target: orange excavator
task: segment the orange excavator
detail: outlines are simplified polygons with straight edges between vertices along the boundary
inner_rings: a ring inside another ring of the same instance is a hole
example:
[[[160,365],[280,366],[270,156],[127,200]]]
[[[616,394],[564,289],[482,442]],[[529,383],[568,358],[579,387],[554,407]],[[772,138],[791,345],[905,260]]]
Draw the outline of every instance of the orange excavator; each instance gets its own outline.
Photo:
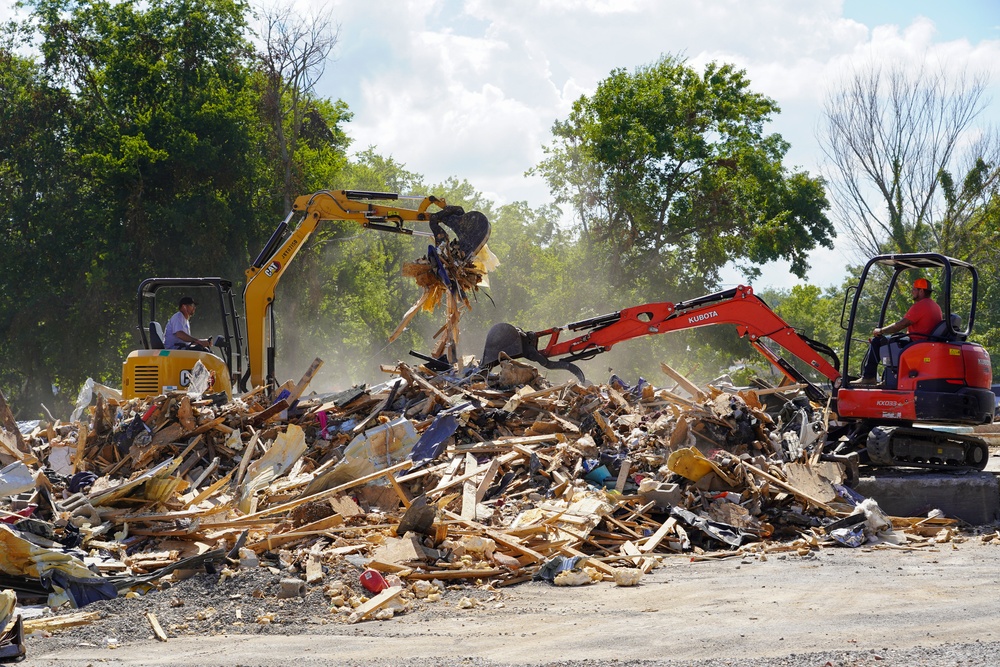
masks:
[[[633,338],[719,324],[730,324],[791,381],[803,384],[809,399],[825,405],[828,401],[836,417],[829,431],[825,450],[836,455],[856,451],[872,465],[984,469],[990,452],[984,441],[954,428],[990,423],[995,410],[990,356],[982,346],[968,340],[975,320],[978,274],[971,264],[935,253],[878,255],[866,264],[857,283],[846,292],[840,325],[846,330],[842,361],[831,348],[796,331],[746,285],[678,303],[651,303],[541,331],[524,331],[504,322],[493,326],[487,334],[482,366],[490,369],[505,357],[529,359],[547,368],[568,370],[584,381],[583,371],[573,362],[589,359]],[[930,276],[942,289],[937,297],[945,318],[927,340],[911,341],[904,335],[893,336],[881,348],[882,377],[878,385],[846,385],[843,380],[856,378],[861,354],[850,352],[855,333],[882,326],[910,278]],[[764,343],[770,340],[830,382],[823,388]],[[846,325],[843,321],[850,295],[854,294]]]

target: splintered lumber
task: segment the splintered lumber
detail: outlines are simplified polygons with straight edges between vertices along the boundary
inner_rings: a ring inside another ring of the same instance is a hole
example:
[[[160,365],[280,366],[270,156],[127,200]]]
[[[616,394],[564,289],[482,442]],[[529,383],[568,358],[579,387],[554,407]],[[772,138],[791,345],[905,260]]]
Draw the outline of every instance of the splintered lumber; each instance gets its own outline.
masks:
[[[89,624],[101,619],[101,612],[79,612],[70,614],[48,617],[29,619],[23,622],[24,633],[29,634],[36,631],[56,631]]]
[[[364,485],[381,477],[395,474],[412,466],[412,461],[406,460],[392,466],[329,489],[264,509],[248,516],[245,518],[256,518],[289,511],[303,504],[333,497],[349,489]]]
[[[476,490],[475,501],[477,505],[482,502],[485,495],[490,486],[493,482],[501,465],[500,458],[494,458],[486,469],[483,479]]]
[[[384,590],[376,596],[358,607],[355,610],[351,615],[349,622],[356,622],[363,620],[373,612],[386,605],[399,596],[403,590],[403,586],[395,586]]]
[[[438,494],[442,492],[477,476],[485,470],[485,469],[475,469],[449,481],[441,483],[433,489],[428,492],[429,496]],[[521,452],[514,451],[499,458],[500,465],[505,465],[510,463],[515,460],[524,456]]]
[[[707,396],[700,388],[680,373],[667,364],[661,362],[660,366],[662,371],[693,397],[696,401],[702,401],[706,400]]]
[[[452,405],[452,399],[417,373],[407,364],[401,363],[400,367],[404,369],[403,374],[404,377],[415,382],[419,386],[428,391],[445,405]]]
[[[244,449],[238,470],[233,482],[233,488],[236,489],[240,486],[250,461],[253,456],[258,439],[260,435],[259,431],[253,433],[249,442]]]
[[[394,476],[390,475],[387,478],[400,500],[404,508],[409,508],[412,502],[408,495]]]
[[[164,642],[168,641],[168,637],[161,626],[155,614],[148,610],[145,615],[150,626],[157,640]]]
[[[599,560],[595,559],[584,553],[568,545],[559,546],[559,551],[566,555],[573,557],[579,557],[585,559],[583,565],[590,565],[604,573],[614,576],[614,568]]]
[[[545,560],[546,556],[521,544],[519,540],[513,536],[505,535],[497,531],[489,530],[483,525],[471,520],[468,520],[452,512],[445,510],[444,514],[450,518],[467,527],[475,529],[493,540],[499,545],[506,547],[508,549],[525,555],[540,563]]]
[[[827,513],[831,516],[837,516],[838,512],[825,503],[803,492],[762,470],[746,462],[742,462],[743,466],[754,474],[759,476],[800,499]]]
[[[319,358],[315,358],[300,380],[291,391],[287,399],[290,405],[299,399],[318,371],[323,364],[323,360]]]
[[[666,536],[673,530],[677,522],[673,517],[669,518],[639,547],[639,551],[643,553],[648,553],[655,550]]]
[[[269,407],[262,411],[253,415],[250,419],[250,424],[259,425],[278,415],[288,408],[290,404],[286,399],[281,399]]]
[[[501,576],[508,574],[508,570],[496,568],[488,569],[448,570],[436,570],[425,572],[412,571],[405,574],[400,573],[399,576],[404,579],[423,580],[433,580],[438,579],[442,580],[465,579],[483,579]]]
[[[652,570],[656,563],[655,559],[647,556],[631,541],[626,541],[620,548],[623,558],[627,557],[637,567],[643,571],[643,573],[647,573]]]
[[[628,459],[627,459],[622,462],[618,476],[616,480],[615,489],[619,493],[623,492],[628,479],[631,463]]]
[[[462,503],[461,516],[466,519],[474,520],[476,517],[476,491],[477,487],[475,483],[470,479],[463,484]]]
[[[197,506],[201,502],[214,494],[220,489],[230,482],[234,471],[230,471],[226,476],[218,480],[202,491],[184,505],[187,507]]]

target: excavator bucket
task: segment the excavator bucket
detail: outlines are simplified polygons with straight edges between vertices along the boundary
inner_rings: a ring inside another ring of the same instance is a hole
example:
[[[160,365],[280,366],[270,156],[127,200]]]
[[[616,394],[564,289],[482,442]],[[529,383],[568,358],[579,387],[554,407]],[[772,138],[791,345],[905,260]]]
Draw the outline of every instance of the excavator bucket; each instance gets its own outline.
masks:
[[[470,259],[476,255],[488,241],[491,231],[491,226],[485,215],[477,211],[465,212],[461,206],[447,206],[441,210],[430,215],[429,225],[438,243],[448,238],[441,225],[449,227],[454,233],[458,246],[466,259]]]
[[[537,334],[532,332],[525,332],[508,323],[498,323],[491,327],[487,335],[481,362],[483,368],[489,369],[496,365],[504,358],[516,359],[525,358],[549,369],[559,369],[566,370],[574,374],[582,384],[587,382],[582,370],[574,364],[568,361],[549,359],[537,350]]]
[[[487,334],[482,357],[482,364],[486,367],[491,367],[499,362],[502,354],[512,359],[524,357],[523,333],[516,327],[508,323],[499,323],[492,326]]]

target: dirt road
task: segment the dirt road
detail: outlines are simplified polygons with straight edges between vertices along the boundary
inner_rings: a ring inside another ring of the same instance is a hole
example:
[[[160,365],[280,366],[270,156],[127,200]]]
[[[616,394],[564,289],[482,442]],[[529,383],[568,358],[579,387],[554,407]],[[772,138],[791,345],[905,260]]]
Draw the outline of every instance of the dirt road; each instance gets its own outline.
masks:
[[[247,598],[231,594],[229,605],[221,608],[215,636],[172,636],[166,644],[154,641],[147,625],[134,620],[142,609],[165,607],[169,595],[120,602],[130,606],[75,634],[28,640],[29,664],[42,666],[85,665],[263,665],[376,664],[380,665],[559,664],[639,664],[816,665],[988,665],[1000,662],[1000,547],[972,540],[912,551],[825,549],[807,557],[772,555],[766,558],[693,563],[681,558],[668,560],[633,589],[606,583],[577,588],[558,588],[539,581],[492,592],[477,590],[479,605],[461,610],[457,602],[470,591],[450,589],[440,603],[426,604],[396,619],[348,625],[326,614],[289,614],[275,626],[226,628]],[[117,649],[106,648],[109,635],[122,643]]]

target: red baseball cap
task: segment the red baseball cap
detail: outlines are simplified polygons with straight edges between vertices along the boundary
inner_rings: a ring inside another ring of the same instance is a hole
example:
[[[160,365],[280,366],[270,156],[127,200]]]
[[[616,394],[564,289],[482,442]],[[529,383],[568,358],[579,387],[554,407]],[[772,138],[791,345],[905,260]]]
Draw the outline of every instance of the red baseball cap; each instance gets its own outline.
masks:
[[[913,284],[913,288],[921,289],[929,292],[933,290],[930,283],[926,278],[920,278],[915,280]]]

